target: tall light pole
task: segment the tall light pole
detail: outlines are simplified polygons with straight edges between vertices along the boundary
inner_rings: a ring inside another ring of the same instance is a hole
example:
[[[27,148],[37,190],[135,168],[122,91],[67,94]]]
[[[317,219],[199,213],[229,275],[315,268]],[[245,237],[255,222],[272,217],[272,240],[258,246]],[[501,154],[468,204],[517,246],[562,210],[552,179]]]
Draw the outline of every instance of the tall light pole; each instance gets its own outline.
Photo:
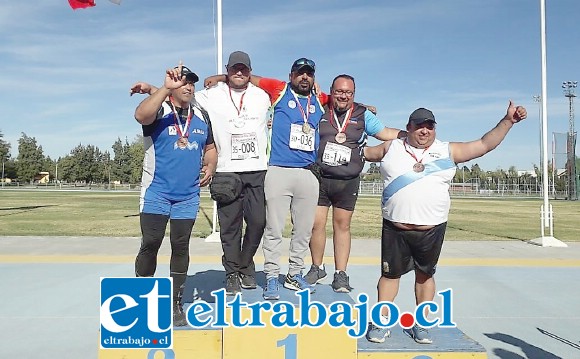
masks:
[[[547,69],[546,36],[546,11],[545,0],[540,0],[540,34],[541,39],[540,43],[541,47],[541,98],[544,101],[541,101],[542,135],[542,156],[543,160],[542,167],[542,180],[543,204],[540,209],[541,237],[531,240],[531,243],[540,245],[543,247],[567,247],[567,245],[557,239],[553,235],[553,209],[549,202],[548,193],[547,138],[547,120],[548,115],[547,104]],[[546,235],[546,228],[549,228],[549,235]]]
[[[535,95],[533,96],[532,97],[534,102],[538,104],[538,111],[539,131],[540,155],[539,159],[538,170],[541,171],[543,160],[542,151],[543,153],[542,144],[542,118],[541,114],[542,110],[542,99],[541,95]]]
[[[223,34],[222,11],[222,0],[216,0],[216,29],[217,27],[216,36],[216,50],[217,54],[216,59],[217,60],[216,65],[218,74],[223,71]],[[217,229],[218,216],[217,213],[217,205],[216,201],[213,201],[212,226],[212,232],[209,236],[205,238],[205,242],[210,242],[221,243],[220,233]]]
[[[568,189],[568,200],[578,200],[576,181],[576,154],[575,156],[576,134],[574,128],[574,107],[573,100],[575,96],[575,89],[577,86],[577,81],[564,81],[562,85],[564,96],[569,99],[569,130],[567,138],[567,159]]]

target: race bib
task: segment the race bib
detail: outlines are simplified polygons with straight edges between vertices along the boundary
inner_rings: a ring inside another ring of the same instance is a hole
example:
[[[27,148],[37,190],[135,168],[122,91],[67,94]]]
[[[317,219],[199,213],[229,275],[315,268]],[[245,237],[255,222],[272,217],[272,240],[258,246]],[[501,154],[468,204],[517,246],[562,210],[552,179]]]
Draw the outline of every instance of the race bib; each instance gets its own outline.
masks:
[[[338,144],[330,142],[329,141],[326,145],[322,158],[323,163],[329,166],[338,166],[350,163],[351,153],[351,148]]]
[[[292,124],[290,133],[289,148],[294,149],[308,151],[314,151],[314,140],[315,130],[312,128],[309,129],[308,133],[303,132],[303,126],[298,124]]]
[[[236,134],[232,134],[231,141],[231,156],[232,160],[242,160],[250,158],[259,158],[257,137],[256,133],[252,132],[253,133]]]

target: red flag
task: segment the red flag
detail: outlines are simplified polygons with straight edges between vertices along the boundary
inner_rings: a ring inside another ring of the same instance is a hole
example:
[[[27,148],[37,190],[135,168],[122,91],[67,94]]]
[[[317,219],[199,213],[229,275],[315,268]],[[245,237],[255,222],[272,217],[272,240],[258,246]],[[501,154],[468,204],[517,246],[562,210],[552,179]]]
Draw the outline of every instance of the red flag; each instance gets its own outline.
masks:
[[[91,7],[93,7],[96,5],[95,4],[94,0],[68,0],[68,1],[73,10]]]

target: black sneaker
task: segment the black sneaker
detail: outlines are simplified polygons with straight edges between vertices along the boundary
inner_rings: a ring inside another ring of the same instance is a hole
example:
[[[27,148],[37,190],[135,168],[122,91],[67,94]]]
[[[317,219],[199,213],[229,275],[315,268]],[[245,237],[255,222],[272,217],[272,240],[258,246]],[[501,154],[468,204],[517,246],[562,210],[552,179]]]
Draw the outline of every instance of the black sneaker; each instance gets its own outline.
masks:
[[[312,264],[310,269],[306,275],[305,274],[304,278],[309,284],[313,285],[318,283],[321,281],[326,278],[327,274],[325,270],[320,268],[319,266]]]
[[[335,292],[344,293],[348,293],[353,289],[349,284],[349,278],[347,274],[343,271],[339,271],[339,272],[334,274],[334,279],[331,286]]]
[[[287,274],[283,285],[285,288],[297,291],[307,289],[309,289],[311,293],[315,293],[315,289],[314,285],[312,285],[305,281],[301,273],[299,273],[292,276],[288,274]]]
[[[226,291],[226,295],[230,296],[234,296],[237,293],[241,292],[241,288],[240,279],[237,273],[233,273],[226,276],[226,283],[225,287]]]
[[[183,307],[180,301],[174,301],[173,308],[173,325],[179,327],[188,325],[187,324],[187,322],[185,314],[183,310]]]
[[[241,278],[241,288],[248,289],[253,289],[257,288],[257,284],[254,276],[250,275],[248,275],[240,274]]]

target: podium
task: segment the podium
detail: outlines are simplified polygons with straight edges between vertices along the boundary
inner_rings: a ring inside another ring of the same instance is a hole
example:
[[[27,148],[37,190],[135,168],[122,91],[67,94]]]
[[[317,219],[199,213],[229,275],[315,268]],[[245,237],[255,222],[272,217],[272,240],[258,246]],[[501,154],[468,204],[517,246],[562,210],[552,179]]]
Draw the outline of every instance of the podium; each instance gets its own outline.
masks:
[[[317,328],[307,326],[291,328],[283,327],[278,329],[271,324],[270,317],[275,314],[271,311],[262,311],[261,320],[266,326],[237,328],[229,326],[215,328],[209,325],[203,328],[183,327],[174,327],[173,349],[136,349],[132,350],[118,349],[99,349],[98,359],[188,359],[192,358],[215,359],[303,359],[319,358],[348,359],[377,358],[440,359],[471,358],[480,359],[487,358],[486,350],[478,343],[467,336],[457,328],[430,328],[434,344],[419,344],[405,334],[399,326],[391,328],[391,336],[380,344],[368,342],[364,337],[358,339],[349,336],[345,327],[337,328],[331,326],[327,323]],[[351,304],[356,304],[349,294],[335,293],[328,284],[324,285],[319,284],[311,295],[311,301],[316,301],[326,306],[339,301]],[[242,301],[249,304],[263,302],[261,285],[264,285],[265,279],[261,273],[258,279],[259,288],[251,290],[242,289]],[[282,287],[282,276],[280,282],[280,301],[269,301],[272,305],[285,301],[295,306],[295,317],[299,316],[299,297],[292,291]],[[215,303],[209,291],[220,287],[221,281],[212,281],[212,287],[198,290],[202,299],[215,309]],[[240,320],[251,320],[251,308],[240,308]],[[225,314],[228,323],[232,323],[232,308],[227,308]],[[214,271],[210,277],[223,278],[225,274]],[[315,322],[315,311],[309,311],[309,318]],[[191,302],[197,298],[185,296],[185,300]],[[191,289],[186,283],[186,293]],[[234,297],[228,297],[227,302],[231,301]],[[185,309],[192,303],[185,303]]]

